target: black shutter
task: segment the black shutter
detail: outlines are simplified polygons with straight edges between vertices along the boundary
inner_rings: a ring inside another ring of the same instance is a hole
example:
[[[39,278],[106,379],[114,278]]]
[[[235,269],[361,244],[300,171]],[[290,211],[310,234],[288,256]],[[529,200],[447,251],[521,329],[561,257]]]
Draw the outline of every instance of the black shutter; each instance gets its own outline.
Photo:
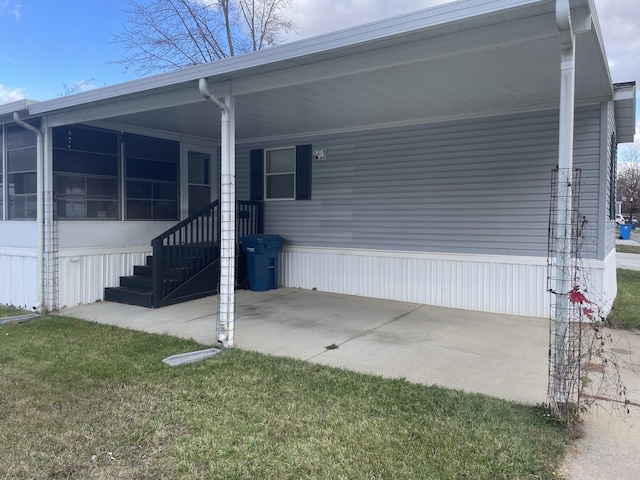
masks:
[[[301,145],[296,147],[296,200],[311,200],[311,176],[312,154],[312,145]]]
[[[250,201],[260,201],[264,200],[264,149],[250,150]]]

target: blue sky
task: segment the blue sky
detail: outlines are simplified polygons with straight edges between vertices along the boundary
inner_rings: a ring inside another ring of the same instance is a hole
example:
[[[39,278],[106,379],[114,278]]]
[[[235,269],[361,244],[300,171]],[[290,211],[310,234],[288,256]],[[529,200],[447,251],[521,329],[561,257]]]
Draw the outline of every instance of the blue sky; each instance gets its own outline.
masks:
[[[125,73],[120,65],[109,63],[123,54],[121,47],[110,43],[110,33],[119,33],[126,18],[124,11],[129,0],[0,0],[0,104],[22,98],[45,100],[59,96],[79,82],[89,82],[88,88],[105,86],[136,78],[133,72]],[[323,33],[447,2],[443,0],[293,0],[293,7],[289,13],[299,32],[290,36],[291,40]],[[597,9],[614,82],[640,80],[640,0],[594,0]]]
[[[37,100],[50,99],[65,92],[64,84],[70,87],[76,82],[95,79],[94,84],[100,86],[117,83],[134,78],[133,74],[124,74],[121,65],[106,63],[118,57],[120,50],[118,46],[109,44],[110,32],[118,32],[126,16],[121,10],[127,6],[127,0],[18,0],[0,0],[0,86],[0,104],[9,91],[13,91],[22,96]]]

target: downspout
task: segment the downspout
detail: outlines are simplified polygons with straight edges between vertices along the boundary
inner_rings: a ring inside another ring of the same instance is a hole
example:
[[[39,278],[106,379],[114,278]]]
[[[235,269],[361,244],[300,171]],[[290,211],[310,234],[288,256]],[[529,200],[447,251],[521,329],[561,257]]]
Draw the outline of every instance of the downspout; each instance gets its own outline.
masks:
[[[236,242],[235,207],[235,124],[233,104],[233,98],[227,94],[224,103],[211,94],[208,88],[206,78],[199,78],[199,90],[203,97],[213,102],[221,111],[221,160],[220,211],[221,217],[220,240],[220,285],[218,295],[218,318],[216,328],[216,339],[224,347],[233,345],[235,326],[234,322],[235,298],[235,246]]]
[[[575,79],[575,36],[572,29],[569,0],[556,0],[556,19],[561,45],[561,74],[559,120],[559,145],[558,156],[556,233],[557,237],[555,297],[556,295],[555,326],[555,400],[557,405],[566,405],[569,400],[569,342],[568,333],[570,318],[570,305],[568,295],[572,287],[571,249],[572,239],[572,188],[574,125]]]
[[[44,247],[45,249],[44,236],[45,231],[44,224],[44,164],[43,135],[40,130],[25,122],[21,119],[18,112],[13,112],[13,120],[22,127],[32,132],[36,135],[37,175],[37,215],[38,237],[37,274],[37,283],[38,287],[37,296],[37,309],[40,314],[46,314],[46,307],[44,303],[45,293],[45,282]]]

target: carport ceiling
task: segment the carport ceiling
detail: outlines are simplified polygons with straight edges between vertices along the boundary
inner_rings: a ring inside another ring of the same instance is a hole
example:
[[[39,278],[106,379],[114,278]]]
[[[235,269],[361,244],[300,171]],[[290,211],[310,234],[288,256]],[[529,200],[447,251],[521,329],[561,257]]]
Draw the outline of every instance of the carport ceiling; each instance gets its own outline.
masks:
[[[228,88],[236,100],[236,139],[240,141],[397,124],[434,121],[557,107],[559,99],[560,69],[560,48],[554,10],[555,1],[497,0],[493,2],[465,1],[425,10],[419,15],[414,14],[313,39],[287,44],[254,54],[196,67],[149,79],[124,84],[119,95],[106,93],[89,103],[77,102],[58,113],[52,124],[82,121],[163,131],[204,138],[219,138],[220,113],[198,93],[198,78],[207,77],[211,91],[222,97]],[[585,1],[576,0],[577,36],[576,103],[592,103],[611,99],[613,91],[596,20],[589,15]],[[478,15],[470,15],[469,5],[486,7],[485,3],[511,4],[513,8],[487,11]],[[454,21],[437,23],[445,18],[458,18]]]

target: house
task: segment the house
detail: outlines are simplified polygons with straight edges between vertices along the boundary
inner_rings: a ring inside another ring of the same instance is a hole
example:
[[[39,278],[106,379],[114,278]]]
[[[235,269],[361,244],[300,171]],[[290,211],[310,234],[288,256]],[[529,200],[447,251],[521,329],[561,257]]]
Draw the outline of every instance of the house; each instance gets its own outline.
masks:
[[[558,266],[576,256],[569,248],[579,236],[586,291],[604,305],[615,296],[615,168],[617,144],[633,141],[635,126],[635,82],[613,85],[593,0],[463,0],[226,60],[41,102],[19,101],[0,106],[2,144],[0,218],[0,302],[44,310],[98,301],[152,252],[151,241],[202,206],[220,198],[215,241],[219,248],[221,316],[232,334],[236,241],[237,200],[257,203],[264,211],[263,232],[284,236],[279,283],[285,286],[524,316],[548,316],[552,303],[549,280],[560,277],[559,289],[573,282]],[[583,220],[579,235],[566,227],[573,211]],[[576,180],[561,177],[576,171]]]

